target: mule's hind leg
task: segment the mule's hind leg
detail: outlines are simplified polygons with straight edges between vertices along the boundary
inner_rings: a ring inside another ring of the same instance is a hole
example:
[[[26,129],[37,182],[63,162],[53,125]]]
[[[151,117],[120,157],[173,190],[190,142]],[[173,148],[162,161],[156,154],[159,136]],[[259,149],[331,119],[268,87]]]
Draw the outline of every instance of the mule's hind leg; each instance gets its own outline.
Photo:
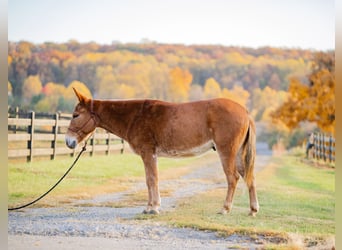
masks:
[[[249,184],[248,182],[247,184],[249,191],[250,207],[250,211],[249,215],[254,216],[255,216],[259,209],[259,205],[256,190],[255,180],[254,175],[252,179]]]
[[[226,151],[225,153],[221,151],[219,153],[221,161],[226,177],[228,185],[227,195],[225,200],[224,205],[220,213],[223,214],[229,213],[231,211],[233,203],[233,199],[237,184],[239,179],[239,175],[236,168],[235,162],[235,158],[232,153],[233,152],[228,152]]]
[[[144,163],[146,179],[147,189],[148,187],[148,202],[147,207],[143,212],[143,213],[152,214],[159,214],[159,209],[161,201],[160,197],[158,181],[158,176],[157,159],[155,155],[151,154],[149,154],[142,156],[142,158]]]
[[[256,190],[256,186],[255,181],[254,174],[252,171],[251,176],[252,177],[248,180],[245,180],[247,186],[249,191],[250,209],[249,215],[254,216],[255,216],[259,209],[259,207]],[[242,155],[242,153],[241,148],[236,158],[236,165],[239,173],[243,178],[245,175],[245,164]]]

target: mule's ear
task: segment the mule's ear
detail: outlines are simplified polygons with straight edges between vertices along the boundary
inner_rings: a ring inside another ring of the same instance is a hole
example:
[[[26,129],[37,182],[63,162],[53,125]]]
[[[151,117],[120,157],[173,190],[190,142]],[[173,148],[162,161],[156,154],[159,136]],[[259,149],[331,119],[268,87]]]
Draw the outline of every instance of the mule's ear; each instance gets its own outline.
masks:
[[[88,99],[80,93],[73,87],[73,92],[74,90],[75,94],[77,97],[80,103],[83,103]]]

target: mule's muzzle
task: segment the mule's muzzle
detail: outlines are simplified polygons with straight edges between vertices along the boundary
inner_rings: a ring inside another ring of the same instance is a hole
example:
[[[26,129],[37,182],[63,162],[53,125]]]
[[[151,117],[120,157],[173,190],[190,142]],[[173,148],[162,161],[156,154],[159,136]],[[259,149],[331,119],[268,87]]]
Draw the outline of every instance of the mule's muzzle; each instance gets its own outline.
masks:
[[[75,138],[70,137],[66,137],[65,140],[66,144],[69,148],[73,149],[77,146],[77,142]]]

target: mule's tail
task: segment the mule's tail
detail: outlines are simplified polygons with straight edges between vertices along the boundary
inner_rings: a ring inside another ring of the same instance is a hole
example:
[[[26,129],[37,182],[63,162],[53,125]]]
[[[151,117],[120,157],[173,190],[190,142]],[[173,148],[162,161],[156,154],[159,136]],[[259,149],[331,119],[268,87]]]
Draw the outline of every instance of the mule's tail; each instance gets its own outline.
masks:
[[[254,165],[256,153],[256,139],[255,126],[254,122],[250,116],[249,118],[249,125],[248,129],[243,146],[242,151],[243,159],[245,168],[244,169],[244,177],[243,177],[248,187],[252,184],[254,177]]]

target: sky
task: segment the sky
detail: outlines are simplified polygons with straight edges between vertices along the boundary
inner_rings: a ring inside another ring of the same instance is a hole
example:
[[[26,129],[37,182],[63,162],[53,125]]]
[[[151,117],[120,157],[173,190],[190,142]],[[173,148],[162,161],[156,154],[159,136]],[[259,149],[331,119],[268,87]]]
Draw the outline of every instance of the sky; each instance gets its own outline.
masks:
[[[137,43],[147,40],[162,43],[183,44],[187,45],[196,44],[209,44],[231,46],[251,47],[256,48],[266,46],[285,48],[294,48],[320,50],[326,50],[335,49],[335,5],[334,0],[29,0],[8,0],[8,41],[15,41],[25,40],[35,43],[54,42],[61,43],[73,40],[80,42],[96,42],[100,44],[110,44],[114,42],[129,43],[127,42]]]

